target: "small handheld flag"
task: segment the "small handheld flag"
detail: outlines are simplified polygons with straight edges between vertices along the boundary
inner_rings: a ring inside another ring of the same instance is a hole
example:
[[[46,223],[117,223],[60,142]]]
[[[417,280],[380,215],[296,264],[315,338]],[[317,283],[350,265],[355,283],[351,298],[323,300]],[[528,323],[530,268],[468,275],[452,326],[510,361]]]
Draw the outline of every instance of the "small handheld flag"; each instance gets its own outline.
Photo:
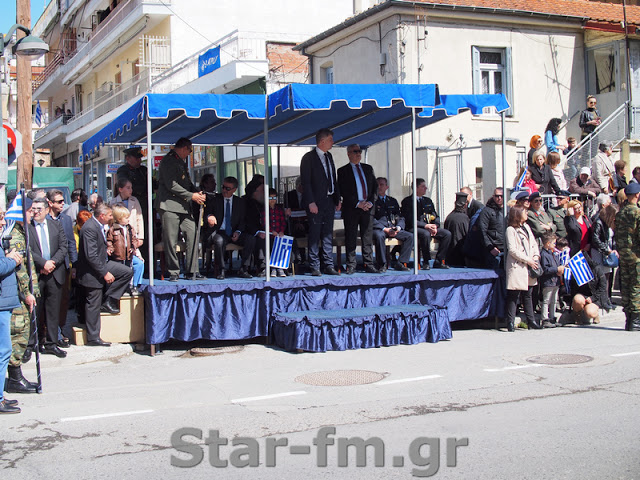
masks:
[[[571,258],[567,265],[579,286],[581,286],[594,279],[594,275],[587,262],[582,252],[580,251],[575,255]]]
[[[294,237],[288,236],[276,236],[273,242],[272,252],[270,258],[270,267],[285,269],[289,267]]]

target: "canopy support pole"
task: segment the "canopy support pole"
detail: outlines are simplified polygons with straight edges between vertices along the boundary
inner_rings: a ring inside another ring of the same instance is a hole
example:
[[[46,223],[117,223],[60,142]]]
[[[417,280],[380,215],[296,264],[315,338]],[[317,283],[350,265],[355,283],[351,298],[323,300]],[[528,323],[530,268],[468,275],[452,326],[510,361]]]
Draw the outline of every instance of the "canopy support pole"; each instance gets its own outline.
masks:
[[[147,190],[148,194],[146,199],[148,208],[147,223],[147,235],[148,255],[149,263],[148,267],[149,277],[149,284],[152,288],[154,285],[155,266],[154,255],[154,241],[153,222],[154,218],[152,197],[153,197],[152,179],[153,167],[152,150],[151,127],[151,122],[147,111],[146,114],[146,127],[147,133],[146,137],[147,141]]]
[[[270,282],[270,228],[269,205],[269,190],[271,183],[269,164],[269,149],[268,138],[269,122],[268,95],[265,95],[265,113],[266,111],[264,122],[264,164],[265,168],[264,195],[265,223],[265,267],[266,281]]]
[[[412,183],[413,219],[412,218],[413,226],[414,248],[414,274],[418,275],[418,269],[420,260],[419,255],[419,251],[417,217],[417,187],[416,172],[417,168],[416,149],[415,137],[416,135],[416,110],[413,106],[411,116],[412,120],[411,127],[412,171]]]

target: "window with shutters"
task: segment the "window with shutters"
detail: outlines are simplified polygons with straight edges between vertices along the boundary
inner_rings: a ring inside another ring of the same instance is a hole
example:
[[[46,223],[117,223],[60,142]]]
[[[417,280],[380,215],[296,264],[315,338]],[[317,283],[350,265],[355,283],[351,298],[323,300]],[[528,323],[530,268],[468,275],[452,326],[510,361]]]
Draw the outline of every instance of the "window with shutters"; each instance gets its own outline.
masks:
[[[472,49],[472,68],[473,94],[504,94],[511,107],[506,113],[509,116],[513,116],[513,98],[511,56],[511,48],[489,48],[474,46]],[[487,107],[487,111],[482,113],[497,113],[493,107]]]

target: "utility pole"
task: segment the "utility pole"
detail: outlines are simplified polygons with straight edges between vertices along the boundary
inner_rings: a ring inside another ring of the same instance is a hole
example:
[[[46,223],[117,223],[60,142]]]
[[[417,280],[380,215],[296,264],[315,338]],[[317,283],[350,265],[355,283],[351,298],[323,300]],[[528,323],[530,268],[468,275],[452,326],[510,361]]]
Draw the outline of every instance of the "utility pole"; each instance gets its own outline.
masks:
[[[22,153],[17,160],[17,189],[23,182],[26,188],[32,188],[33,155],[32,144],[32,78],[31,59],[18,55],[16,57],[17,64],[16,71],[17,93],[17,129],[22,135]],[[31,23],[30,0],[16,0],[16,11],[17,23],[31,29]],[[18,40],[27,35],[20,30],[17,33]]]

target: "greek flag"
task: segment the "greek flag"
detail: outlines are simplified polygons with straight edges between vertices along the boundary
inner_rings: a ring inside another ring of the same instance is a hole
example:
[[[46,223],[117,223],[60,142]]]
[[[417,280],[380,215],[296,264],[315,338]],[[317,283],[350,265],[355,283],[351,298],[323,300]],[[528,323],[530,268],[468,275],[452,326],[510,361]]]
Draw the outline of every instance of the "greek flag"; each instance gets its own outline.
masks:
[[[569,268],[565,268],[563,274],[563,280],[565,287],[566,293],[569,294],[571,293],[570,289],[571,271]]]
[[[17,193],[15,198],[6,212],[5,217],[6,225],[2,231],[1,238],[4,238],[10,234],[14,226],[16,221],[23,221],[22,202],[22,193],[21,191]]]
[[[283,237],[276,236],[273,242],[273,246],[270,258],[270,266],[276,268],[285,269],[289,267],[289,266],[293,243],[293,237],[289,236],[281,236]]]
[[[528,170],[528,166],[527,168],[526,166],[523,172],[514,189],[515,191],[519,191],[523,189],[523,182],[524,184],[526,174]]]
[[[41,106],[39,101],[38,99],[35,113],[35,122],[38,127],[40,127],[42,122],[42,111]]]
[[[559,261],[561,265],[567,265],[570,259],[569,256],[571,251],[567,248],[559,252]]]
[[[567,265],[579,286],[581,286],[594,279],[594,276],[582,252],[581,251],[572,257]]]

